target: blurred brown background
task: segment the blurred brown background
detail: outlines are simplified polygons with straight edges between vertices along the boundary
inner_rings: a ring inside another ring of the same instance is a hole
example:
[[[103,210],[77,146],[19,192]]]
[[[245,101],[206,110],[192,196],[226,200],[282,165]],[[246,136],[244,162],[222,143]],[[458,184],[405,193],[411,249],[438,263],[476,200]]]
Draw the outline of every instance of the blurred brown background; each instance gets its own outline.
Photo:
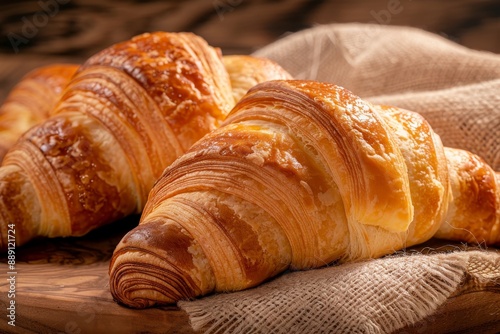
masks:
[[[249,53],[287,34],[319,24],[350,22],[359,22],[413,26],[437,33],[470,48],[500,53],[500,0],[494,0],[333,0],[329,1],[287,0],[280,1],[262,0],[193,0],[185,1],[165,0],[161,1],[51,0],[19,1],[1,1],[0,6],[0,102],[4,99],[11,87],[30,69],[44,64],[58,62],[81,62],[94,53],[116,42],[122,41],[142,32],[159,30],[170,31],[191,31],[205,38],[211,45],[220,47],[225,54]]]

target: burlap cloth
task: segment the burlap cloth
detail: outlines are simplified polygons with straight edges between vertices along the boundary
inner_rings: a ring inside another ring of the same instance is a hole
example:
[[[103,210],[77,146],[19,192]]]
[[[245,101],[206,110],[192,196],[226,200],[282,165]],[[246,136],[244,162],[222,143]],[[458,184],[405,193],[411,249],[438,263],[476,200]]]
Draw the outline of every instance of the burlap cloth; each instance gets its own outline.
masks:
[[[336,24],[321,26],[290,35],[256,52],[256,55],[268,57],[278,62],[296,78],[333,82],[372,102],[399,106],[422,113],[447,146],[467,149],[481,156],[496,170],[500,170],[500,56],[467,49],[436,35],[409,28],[354,24]],[[187,312],[194,329],[214,333],[389,333],[429,317],[449,298],[457,294],[464,284],[472,285],[472,289],[488,285],[500,286],[500,253],[474,250],[431,255],[402,253],[398,255],[359,263],[338,265],[312,271],[287,273],[259,287],[241,292],[216,295],[189,302],[180,302],[179,306]]]

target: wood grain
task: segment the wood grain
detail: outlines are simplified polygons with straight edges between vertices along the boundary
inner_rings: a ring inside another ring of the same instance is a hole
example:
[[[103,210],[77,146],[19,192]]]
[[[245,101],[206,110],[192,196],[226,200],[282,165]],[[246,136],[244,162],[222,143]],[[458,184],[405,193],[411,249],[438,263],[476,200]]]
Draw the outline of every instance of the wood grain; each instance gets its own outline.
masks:
[[[16,333],[194,333],[189,324],[187,314],[174,306],[142,310],[134,310],[119,305],[113,300],[109,291],[108,272],[109,261],[115,246],[126,232],[138,224],[138,217],[130,217],[117,223],[100,228],[81,238],[61,238],[49,240],[38,240],[16,250]],[[494,333],[500,331],[500,283],[496,282],[473,289],[470,286],[478,286],[466,280],[461,285],[461,289],[431,316],[410,327],[404,328],[396,333]],[[405,251],[407,252],[432,253],[453,251],[459,249],[475,250],[475,247],[434,240]],[[0,281],[0,308],[7,308],[7,282],[3,277]],[[4,318],[0,323],[0,333],[12,332],[12,328]],[[7,262],[6,256],[2,255],[0,262]],[[500,250],[492,248],[492,253]]]
[[[491,334],[498,333],[500,329],[500,312],[498,306],[500,303],[500,293],[497,291],[476,291],[469,293],[464,293],[448,300],[436,313],[412,326],[403,329],[396,332],[399,334],[412,334],[423,333],[428,334],[451,333],[474,333]]]

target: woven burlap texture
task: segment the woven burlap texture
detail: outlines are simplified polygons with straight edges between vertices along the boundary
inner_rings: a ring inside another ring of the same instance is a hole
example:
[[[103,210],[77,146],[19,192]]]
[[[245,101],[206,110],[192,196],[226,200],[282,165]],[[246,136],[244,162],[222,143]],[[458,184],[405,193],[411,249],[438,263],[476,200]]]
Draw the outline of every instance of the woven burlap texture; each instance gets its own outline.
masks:
[[[427,255],[420,254],[390,257],[363,262],[346,264],[314,270],[288,273],[260,287],[240,292],[217,295],[190,302],[179,302],[179,306],[189,314],[193,329],[210,333],[389,333],[427,318],[451,296],[452,296],[465,284],[471,285],[468,289],[480,288],[481,285],[495,284],[500,285],[500,253],[477,251],[464,251],[452,253]]]
[[[356,24],[334,24],[320,26],[290,35],[256,52],[255,55],[267,57],[276,61],[298,79],[308,79],[335,83],[374,103],[394,105],[419,112],[426,118],[447,146],[467,149],[481,156],[496,170],[500,170],[500,56],[467,49],[437,35],[411,28]],[[189,302],[180,302],[179,306],[189,314],[193,328],[215,333],[389,333],[432,316],[435,311],[466,284],[479,286],[488,282],[500,282],[500,254],[491,252],[461,251],[446,254],[399,256],[302,272],[288,273],[261,286],[247,291],[217,295]]]

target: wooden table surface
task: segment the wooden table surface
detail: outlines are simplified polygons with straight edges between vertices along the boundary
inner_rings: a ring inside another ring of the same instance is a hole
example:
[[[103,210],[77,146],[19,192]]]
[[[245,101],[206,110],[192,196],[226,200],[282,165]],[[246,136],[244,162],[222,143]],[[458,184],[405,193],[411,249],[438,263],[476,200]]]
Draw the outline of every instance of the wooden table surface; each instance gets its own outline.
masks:
[[[224,54],[247,54],[289,33],[320,24],[350,22],[367,22],[396,25],[409,25],[438,33],[470,48],[500,53],[500,0],[433,1],[429,0],[364,0],[314,1],[294,0],[282,1],[218,0],[160,1],[44,0],[40,1],[1,1],[0,6],[0,27],[2,34],[0,45],[0,103],[11,88],[28,71],[40,65],[58,62],[82,62],[92,54],[110,45],[146,31],[192,31],[203,37],[212,45],[220,47]],[[85,237],[37,241],[17,251],[17,333],[102,333],[140,332],[147,333],[191,333],[186,314],[173,307],[136,311],[117,305],[110,296],[107,272],[109,260],[114,247],[124,233],[137,224],[137,216],[98,230]],[[432,316],[413,327],[402,329],[400,333],[443,333],[448,332],[475,333],[500,333],[500,292],[497,286],[481,291],[461,291]],[[7,285],[2,275],[0,307],[5,310]],[[10,332],[5,319],[0,322],[0,332]],[[440,242],[432,241],[430,246],[440,246]],[[7,262],[4,255],[0,261]],[[33,30],[28,27],[36,23]]]

